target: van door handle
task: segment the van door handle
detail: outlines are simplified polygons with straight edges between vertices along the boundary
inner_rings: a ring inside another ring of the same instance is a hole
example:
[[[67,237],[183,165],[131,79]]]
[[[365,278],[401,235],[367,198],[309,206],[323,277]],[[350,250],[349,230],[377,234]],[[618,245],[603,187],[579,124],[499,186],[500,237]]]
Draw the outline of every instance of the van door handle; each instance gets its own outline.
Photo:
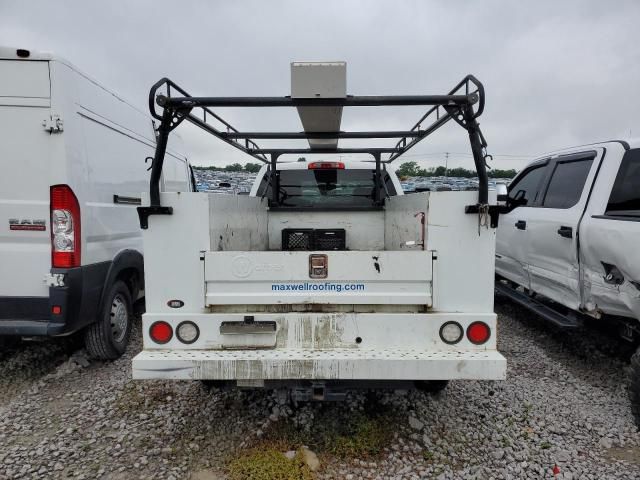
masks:
[[[518,229],[522,230],[526,230],[526,221],[519,220],[515,223],[515,227]]]
[[[558,234],[563,237],[568,238],[572,238],[573,234],[572,233],[572,227],[565,226],[561,226],[557,231]]]

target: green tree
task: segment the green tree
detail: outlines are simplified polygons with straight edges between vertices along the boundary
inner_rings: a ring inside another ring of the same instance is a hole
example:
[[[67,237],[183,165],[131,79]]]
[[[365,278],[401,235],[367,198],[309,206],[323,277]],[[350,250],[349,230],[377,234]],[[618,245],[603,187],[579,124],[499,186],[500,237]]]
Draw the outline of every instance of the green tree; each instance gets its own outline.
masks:
[[[241,164],[237,163],[232,163],[234,164],[227,165],[224,167],[224,171],[231,172],[238,172],[243,171],[243,168]]]
[[[397,171],[397,175],[401,177],[414,176],[426,176],[428,172],[424,169],[420,168],[416,161],[411,161],[409,162],[405,162],[401,164]]]
[[[441,166],[436,167],[433,171],[432,177],[433,176],[445,176],[445,175],[447,171],[445,167],[441,165]]]
[[[460,167],[455,168],[449,169],[447,175],[451,177],[471,178],[476,176],[476,172]]]
[[[244,170],[247,172],[252,173],[256,173],[260,170],[261,166],[260,164],[248,162],[244,166]]]
[[[518,172],[514,169],[505,170],[499,169],[492,169],[488,171],[488,176],[494,178],[514,178],[517,173]]]

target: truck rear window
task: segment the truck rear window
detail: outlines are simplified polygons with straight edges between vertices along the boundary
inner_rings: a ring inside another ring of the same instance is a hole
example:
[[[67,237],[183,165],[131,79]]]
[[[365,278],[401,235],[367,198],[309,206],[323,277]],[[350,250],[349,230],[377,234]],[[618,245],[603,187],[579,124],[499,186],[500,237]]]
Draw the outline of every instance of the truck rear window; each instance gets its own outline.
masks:
[[[325,208],[365,208],[374,206],[375,176],[375,170],[355,169],[319,169],[315,170],[279,170],[279,207],[310,208],[316,207]],[[386,195],[392,196],[397,194],[387,172],[382,172],[385,188],[381,190],[380,198],[385,198]],[[270,195],[270,186],[267,181],[268,172],[258,191],[257,196],[263,196],[267,187],[267,195]]]
[[[611,192],[605,215],[621,216],[640,217],[640,149],[628,150],[623,159]]]

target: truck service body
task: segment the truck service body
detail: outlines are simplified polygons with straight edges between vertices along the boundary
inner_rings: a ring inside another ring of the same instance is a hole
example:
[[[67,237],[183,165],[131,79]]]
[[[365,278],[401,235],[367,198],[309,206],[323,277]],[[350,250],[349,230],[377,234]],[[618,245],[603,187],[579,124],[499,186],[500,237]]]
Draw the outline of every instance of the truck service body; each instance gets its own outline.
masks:
[[[478,81],[469,76],[447,97],[346,97],[346,66],[340,63],[292,64],[292,97],[191,97],[167,78],[159,81],[150,92],[150,109],[162,122],[154,167],[162,169],[162,137],[185,119],[265,163],[249,196],[226,196],[202,193],[159,193],[153,183],[139,211],[145,246],[147,310],[143,317],[144,350],[133,359],[134,379],[195,379],[227,382],[243,387],[295,386],[315,398],[328,398],[331,387],[343,385],[382,385],[462,379],[504,379],[507,362],[496,350],[496,316],[493,312],[493,260],[495,244],[494,193],[485,190],[464,192],[424,192],[405,196],[390,163],[381,161],[381,154],[403,152],[427,134],[418,125],[408,132],[339,132],[341,107],[353,105],[426,104],[434,106],[422,120],[426,129],[436,116],[432,130],[459,113],[468,132],[484,175],[483,141],[471,106],[485,95]],[[271,132],[243,134],[224,122],[225,133],[196,115],[193,107],[201,107],[205,118],[220,120],[209,106],[295,106],[306,130],[302,134]],[[337,139],[385,136],[405,137],[392,149],[339,149]],[[256,138],[305,138],[311,148],[259,149]],[[373,161],[338,161],[340,153],[369,153]],[[280,155],[305,154],[303,161],[279,162]],[[457,101],[461,103],[448,112],[441,105]],[[305,90],[298,82],[312,82],[314,88]],[[328,153],[336,153],[335,161],[325,160]],[[478,93],[468,93],[473,86],[479,85]],[[464,89],[470,96],[453,94]],[[325,158],[313,160],[317,152]]]
[[[66,335],[100,323],[99,319],[111,313],[120,320],[112,325],[118,340],[118,352],[94,339],[92,354],[110,358],[123,351],[128,337],[130,305],[143,291],[143,246],[135,209],[149,180],[145,157],[152,155],[155,148],[155,135],[151,118],[96,82],[64,59],[49,54],[0,47],[0,159],[2,166],[0,188],[0,338]],[[168,168],[163,174],[162,190],[190,190],[189,169],[186,159],[169,149]],[[118,291],[125,284],[127,292],[111,292],[119,281]],[[104,312],[113,299],[113,312]]]

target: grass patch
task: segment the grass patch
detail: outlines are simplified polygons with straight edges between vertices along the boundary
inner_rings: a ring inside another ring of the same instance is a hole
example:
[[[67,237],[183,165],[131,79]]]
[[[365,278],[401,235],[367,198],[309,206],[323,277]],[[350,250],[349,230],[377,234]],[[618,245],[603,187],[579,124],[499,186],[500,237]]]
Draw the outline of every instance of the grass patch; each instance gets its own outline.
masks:
[[[422,456],[425,461],[429,463],[433,461],[434,460],[434,456],[433,452],[426,450],[425,449],[422,453]]]
[[[374,456],[380,454],[384,446],[388,444],[391,438],[391,433],[387,424],[382,423],[379,418],[370,419],[368,418],[359,418],[352,426],[352,431],[344,434],[336,435],[328,447],[328,451],[333,454],[340,457],[361,457]]]
[[[299,449],[295,457],[291,460],[285,457],[281,451],[275,448],[271,447],[269,448],[254,449],[245,453],[231,461],[228,467],[229,476],[231,480],[313,480],[315,477],[303,460],[302,453]]]
[[[283,450],[294,450],[303,445],[309,446],[312,450],[343,458],[353,457],[364,458],[379,455],[382,451],[392,440],[397,422],[387,410],[356,412],[348,412],[333,405],[326,408],[319,408],[314,414],[312,424],[306,428],[301,428],[289,420],[280,421],[272,425],[270,430],[266,432],[266,439]]]

